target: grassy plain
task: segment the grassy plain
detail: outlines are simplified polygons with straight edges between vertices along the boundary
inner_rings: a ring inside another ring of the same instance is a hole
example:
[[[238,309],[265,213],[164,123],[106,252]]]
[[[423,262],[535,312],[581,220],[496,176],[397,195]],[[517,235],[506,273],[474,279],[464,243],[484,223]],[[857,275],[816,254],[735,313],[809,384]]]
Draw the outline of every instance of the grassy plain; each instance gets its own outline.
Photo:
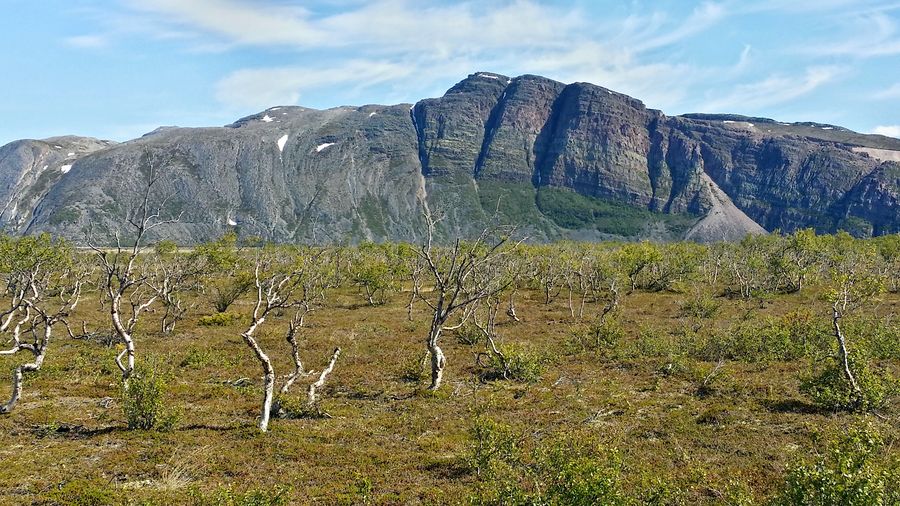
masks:
[[[139,361],[151,361],[170,376],[167,402],[182,413],[175,429],[166,432],[127,430],[119,403],[119,374],[113,361],[117,348],[94,340],[72,340],[58,331],[42,371],[28,377],[24,399],[12,414],[0,417],[0,504],[263,504],[279,494],[285,504],[451,504],[468,502],[479,480],[466,461],[472,444],[470,431],[476,415],[509,425],[534,445],[549,435],[565,433],[594,438],[621,453],[624,489],[638,495],[651,482],[678,490],[677,499],[686,504],[728,504],[729,491],[739,488],[760,501],[778,491],[789,463],[814,455],[822,436],[866,419],[886,437],[886,460],[900,453],[900,426],[896,399],[876,415],[829,413],[814,407],[797,389],[812,365],[808,357],[792,361],[756,360],[714,360],[692,351],[698,335],[727,335],[738,322],[757,322],[799,311],[827,333],[830,308],[813,289],[752,303],[717,296],[715,316],[708,319],[686,316],[681,306],[693,294],[636,292],[623,297],[618,317],[625,331],[624,339],[602,350],[578,350],[571,345],[571,334],[584,324],[571,317],[564,294],[548,306],[539,292],[523,292],[518,303],[519,324],[502,317],[497,331],[504,345],[514,344],[541,357],[542,371],[537,382],[482,381],[474,355],[482,349],[459,342],[451,332],[443,340],[449,363],[443,390],[431,394],[424,389],[428,382],[408,379],[422,356],[430,316],[421,304],[407,320],[406,293],[392,294],[385,306],[368,306],[354,290],[329,291],[328,306],[311,314],[303,331],[301,354],[308,369],[321,370],[336,345],[345,350],[325,389],[322,405],[330,418],[274,419],[269,433],[259,434],[255,425],[261,395],[259,366],[240,337],[242,321],[219,327],[198,325],[198,319],[214,311],[201,305],[169,337],[157,333],[157,314],[146,314],[136,336]],[[281,375],[289,372],[289,347],[283,338],[288,316],[267,321],[260,337]],[[900,314],[900,294],[887,294],[864,315],[900,340],[896,315]],[[89,297],[69,320],[103,332],[108,318]],[[0,385],[5,391],[15,359],[0,356]],[[900,377],[900,360],[881,360],[880,364]],[[251,301],[243,299],[231,310],[248,314]],[[586,319],[597,313],[589,303]],[[299,399],[306,384],[293,391]]]

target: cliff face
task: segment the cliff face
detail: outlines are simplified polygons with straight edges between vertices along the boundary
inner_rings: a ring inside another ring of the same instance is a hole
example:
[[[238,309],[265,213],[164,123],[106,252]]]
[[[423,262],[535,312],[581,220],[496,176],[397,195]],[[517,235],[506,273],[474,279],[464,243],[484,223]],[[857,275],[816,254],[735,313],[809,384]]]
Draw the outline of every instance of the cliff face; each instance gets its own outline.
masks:
[[[496,219],[517,224],[531,239],[637,237],[708,240],[732,239],[766,230],[813,227],[823,233],[845,228],[860,236],[900,231],[898,204],[900,140],[862,135],[829,125],[779,123],[761,118],[706,115],[668,117],[630,97],[587,83],[564,84],[536,76],[509,77],[477,72],[459,83],[440,98],[423,100],[414,105],[346,107],[321,111],[297,107],[275,107],[221,128],[164,128],[122,145],[75,137],[15,142],[0,149],[0,224],[13,233],[51,232],[77,240],[109,238],[135,203],[151,173],[159,178],[153,189],[153,200],[165,203],[164,215],[181,217],[159,233],[183,243],[209,240],[230,229],[275,241],[336,242],[367,240],[417,240],[421,227],[421,202],[445,216],[440,233],[445,237],[472,234]]]

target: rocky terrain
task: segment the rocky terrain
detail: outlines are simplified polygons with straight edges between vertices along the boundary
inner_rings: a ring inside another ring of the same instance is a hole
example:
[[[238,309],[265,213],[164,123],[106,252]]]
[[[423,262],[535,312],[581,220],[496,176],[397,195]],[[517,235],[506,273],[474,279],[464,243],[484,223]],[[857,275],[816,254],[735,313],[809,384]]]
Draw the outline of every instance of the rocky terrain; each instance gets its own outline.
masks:
[[[517,224],[532,240],[634,238],[715,240],[739,238],[748,233],[813,227],[821,233],[843,229],[861,237],[900,232],[900,140],[814,123],[788,123],[730,115],[688,115],[672,118],[630,97],[587,83],[564,84],[531,74],[514,78],[485,72],[470,75],[439,98],[392,106],[374,105],[317,110],[300,107],[275,107],[219,128],[162,128],[124,144],[77,137],[17,141],[0,148],[0,226],[12,234],[51,232],[79,242],[108,242],[140,200],[149,177],[156,177],[150,201],[163,204],[163,216],[180,219],[154,232],[186,244],[214,238],[229,230],[275,241],[329,243],[368,240],[418,240],[422,225],[422,205],[445,217],[440,224],[442,237],[472,234],[494,221]]]

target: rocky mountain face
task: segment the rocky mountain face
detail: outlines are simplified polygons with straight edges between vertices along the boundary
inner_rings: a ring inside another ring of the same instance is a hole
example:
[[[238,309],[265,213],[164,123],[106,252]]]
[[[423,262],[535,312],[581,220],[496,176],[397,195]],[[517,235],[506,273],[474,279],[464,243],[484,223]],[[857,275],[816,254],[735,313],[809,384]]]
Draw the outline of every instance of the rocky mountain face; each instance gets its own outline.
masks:
[[[723,115],[666,116],[635,99],[595,85],[578,83],[568,85],[530,74],[515,78],[489,73],[475,73],[452,88],[441,98],[423,100],[414,105],[344,107],[321,111],[298,107],[275,107],[220,128],[163,128],[122,144],[75,137],[16,142],[0,148],[0,226],[13,233],[51,232],[78,241],[108,241],[141,199],[149,178],[155,178],[150,200],[179,221],[155,231],[184,244],[208,240],[234,228],[239,234],[278,241],[329,243],[368,240],[419,240],[423,206],[444,217],[439,233],[445,238],[476,233],[493,221],[517,224],[532,240],[634,238],[715,240],[740,238],[744,234],[812,227],[823,233],[845,228],[858,236],[900,232],[900,139],[862,135],[832,125],[779,123],[768,119]]]

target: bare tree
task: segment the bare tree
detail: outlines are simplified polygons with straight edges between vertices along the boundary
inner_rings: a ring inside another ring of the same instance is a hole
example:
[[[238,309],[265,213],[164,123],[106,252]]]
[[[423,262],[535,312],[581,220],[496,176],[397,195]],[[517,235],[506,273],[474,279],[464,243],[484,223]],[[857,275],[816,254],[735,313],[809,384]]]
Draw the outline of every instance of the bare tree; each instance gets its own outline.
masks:
[[[333,353],[326,368],[321,372],[319,378],[314,382],[309,385],[307,395],[307,410],[318,410],[318,390],[324,386],[327,377],[333,370],[336,362],[341,352],[341,348],[336,348]]]
[[[485,316],[483,320],[479,321],[478,310],[474,311],[472,315],[473,323],[483,336],[485,341],[485,352],[479,353],[476,358],[479,365],[483,365],[480,361],[483,356],[493,357],[500,366],[500,373],[503,379],[508,379],[511,373],[509,360],[497,344],[496,321],[496,317],[499,310],[500,299],[496,297],[488,297],[484,300]]]
[[[156,172],[151,158],[148,162],[148,174],[142,198],[137,206],[127,213],[126,224],[131,233],[131,246],[123,245],[121,231],[117,230],[114,234],[116,245],[114,249],[102,248],[95,244],[93,237],[89,237],[89,246],[94,251],[103,274],[101,286],[108,300],[112,325],[119,339],[124,345],[124,350],[116,356],[115,361],[122,374],[123,385],[127,388],[129,379],[133,373],[135,366],[135,347],[133,336],[135,327],[141,314],[155,302],[160,295],[146,285],[147,275],[138,264],[138,257],[146,250],[148,234],[153,230],[161,226],[177,222],[181,216],[165,219],[163,213],[170,197],[164,198],[157,207],[150,202],[153,190],[161,178]],[[127,316],[123,316],[123,301],[130,305],[130,311]]]
[[[488,227],[473,242],[465,243],[457,239],[452,247],[444,249],[437,248],[433,245],[436,222],[427,207],[423,205],[426,224],[426,237],[419,251],[419,259],[422,264],[421,272],[426,272],[432,285],[430,292],[425,292],[422,285],[414,282],[415,297],[422,300],[432,311],[432,318],[426,342],[426,347],[431,359],[431,391],[440,388],[447,359],[440,346],[440,338],[443,331],[461,327],[471,315],[471,305],[503,290],[510,281],[500,275],[499,260],[513,249],[508,247],[510,229],[492,242],[491,237],[502,231],[500,227]],[[451,318],[462,311],[459,324],[448,325]]]
[[[272,415],[280,411],[280,406],[275,404],[276,373],[270,356],[264,351],[257,338],[257,331],[273,313],[293,308],[295,312],[289,324],[286,339],[291,346],[291,354],[294,364],[294,371],[288,375],[279,393],[284,396],[298,378],[312,374],[305,371],[299,352],[297,333],[303,325],[305,317],[323,297],[326,277],[315,268],[321,257],[321,253],[290,251],[286,248],[266,247],[257,252],[254,270],[254,281],[256,300],[248,328],[241,334],[243,339],[259,362],[263,372],[263,397],[259,426],[261,432],[266,432]],[[337,349],[328,367],[322,374],[316,386],[310,389],[308,405],[312,408],[316,403],[316,389],[322,387],[341,351]]]
[[[41,370],[51,341],[53,327],[61,322],[68,327],[65,318],[78,304],[86,273],[73,263],[71,250],[63,243],[53,243],[46,235],[38,238],[30,237],[4,241],[0,252],[5,258],[3,273],[6,294],[11,300],[9,308],[0,313],[0,333],[11,333],[11,348],[0,351],[0,355],[14,355],[23,351],[31,353],[33,359],[16,367],[13,373],[12,390],[10,398],[4,405],[0,405],[0,413],[10,413],[21,398],[25,374]]]
[[[156,245],[154,252],[148,262],[146,284],[156,296],[164,311],[160,321],[160,331],[164,334],[169,334],[173,332],[177,323],[184,317],[191,308],[196,307],[196,303],[188,303],[185,299],[185,294],[200,286],[200,277],[205,268],[206,264],[202,255],[192,254],[185,254],[179,251],[174,243],[165,241]]]

